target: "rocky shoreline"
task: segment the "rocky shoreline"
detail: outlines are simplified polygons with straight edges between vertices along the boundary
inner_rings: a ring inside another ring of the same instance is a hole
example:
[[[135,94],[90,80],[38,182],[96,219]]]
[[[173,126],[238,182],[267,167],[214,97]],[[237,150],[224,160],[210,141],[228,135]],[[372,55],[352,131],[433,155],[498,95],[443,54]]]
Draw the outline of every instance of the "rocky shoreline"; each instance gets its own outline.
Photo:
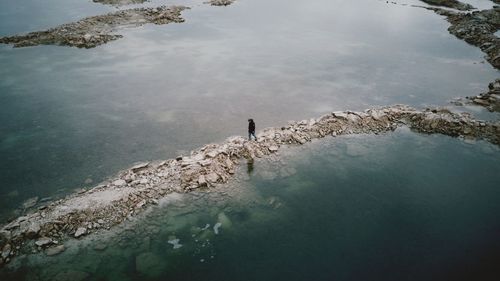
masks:
[[[420,0],[430,5],[451,8],[459,10],[466,11],[474,9],[474,7],[469,4],[466,4],[456,0]]]
[[[466,98],[474,104],[482,106],[489,110],[491,112],[500,112],[500,79],[497,80],[489,84],[487,92],[483,93],[476,96],[468,97]]]
[[[500,38],[494,35],[500,28],[500,7],[496,6],[492,9],[470,12],[472,13],[464,13],[456,12],[439,8],[416,6],[433,11],[440,15],[445,16],[447,20],[452,25],[447,29],[450,33],[472,45],[480,48],[486,55],[486,60],[497,69],[500,69]]]
[[[234,0],[211,0],[206,2],[204,2],[213,6],[227,6],[232,4],[236,1]]]
[[[14,44],[15,48],[42,45],[54,45],[69,46],[81,48],[92,48],[123,37],[124,36],[114,33],[117,29],[134,26],[141,26],[150,23],[159,25],[173,23],[180,23],[185,21],[181,16],[182,11],[190,8],[182,6],[161,6],[156,8],[139,8],[123,10],[102,15],[85,18],[76,22],[62,25],[45,31],[32,32],[25,35],[19,35],[0,38],[0,43],[9,44]]]
[[[65,250],[64,241],[74,238],[78,238],[102,230],[106,230],[146,210],[148,206],[158,204],[158,200],[173,192],[182,193],[214,186],[226,182],[233,177],[240,163],[275,154],[284,146],[304,144],[314,139],[351,134],[376,134],[392,131],[401,126],[406,126],[417,132],[431,134],[436,133],[468,139],[483,139],[500,146],[500,122],[490,122],[475,120],[467,113],[454,113],[442,108],[419,110],[402,105],[396,105],[378,109],[371,109],[361,112],[335,112],[313,119],[294,122],[279,128],[268,128],[258,133],[258,141],[248,141],[242,137],[231,137],[221,144],[210,144],[191,152],[189,156],[180,156],[175,159],[138,164],[118,174],[118,176],[91,189],[78,192],[60,200],[38,204],[35,200],[27,206],[31,212],[8,223],[0,228],[0,264],[8,264],[15,255],[37,253],[43,251],[49,256],[58,254]]]
[[[141,4],[150,0],[91,0],[95,3],[97,3],[115,6],[121,6],[135,4]]]

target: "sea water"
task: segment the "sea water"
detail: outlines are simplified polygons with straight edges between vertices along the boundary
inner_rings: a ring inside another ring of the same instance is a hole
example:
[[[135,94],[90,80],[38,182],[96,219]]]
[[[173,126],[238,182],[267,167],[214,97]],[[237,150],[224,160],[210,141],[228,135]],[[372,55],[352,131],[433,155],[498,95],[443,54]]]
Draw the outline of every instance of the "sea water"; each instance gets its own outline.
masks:
[[[280,126],[288,121],[314,117],[335,110],[360,110],[374,106],[403,103],[419,107],[446,103],[453,98],[473,95],[485,90],[488,83],[498,77],[498,72],[485,62],[481,51],[447,33],[448,23],[434,12],[399,4],[423,4],[418,1],[401,1],[397,5],[380,1],[321,0],[313,1],[285,0],[241,0],[228,7],[213,7],[198,1],[154,1],[132,7],[180,4],[189,5],[192,9],[183,12],[184,24],[150,25],[116,31],[125,37],[90,50],[55,46],[39,46],[15,49],[7,45],[0,46],[0,97],[2,101],[0,116],[0,203],[1,222],[21,214],[17,209],[27,197],[57,198],[82,187],[91,187],[137,161],[172,158],[208,143],[222,140],[231,135],[245,135],[247,117],[255,118],[258,129],[268,126]],[[84,0],[17,1],[5,0],[0,3],[0,36],[42,30],[85,17],[114,11],[118,9]]]
[[[500,253],[499,230],[500,195],[499,188],[500,148],[484,142],[472,144],[448,137],[418,135],[404,128],[388,134],[332,137],[310,143],[302,147],[282,148],[279,159],[254,161],[252,170],[241,167],[236,178],[227,185],[188,194],[171,194],[149,212],[109,232],[103,231],[79,241],[73,240],[66,243],[67,250],[58,256],[47,258],[44,254],[18,258],[15,262],[16,274],[3,273],[6,280],[56,280],[65,276],[95,280],[316,280],[488,280],[499,275],[497,264]]]

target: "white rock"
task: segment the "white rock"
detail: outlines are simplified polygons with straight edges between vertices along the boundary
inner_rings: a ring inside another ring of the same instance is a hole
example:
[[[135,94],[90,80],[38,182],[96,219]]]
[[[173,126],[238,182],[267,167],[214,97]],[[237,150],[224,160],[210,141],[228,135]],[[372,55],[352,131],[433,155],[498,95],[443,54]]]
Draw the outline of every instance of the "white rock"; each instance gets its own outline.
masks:
[[[47,237],[42,237],[36,241],[35,244],[36,245],[41,247],[52,243],[52,239],[51,239]]]
[[[267,149],[271,152],[275,152],[278,151],[278,146],[273,146],[275,145],[271,146]]]
[[[218,235],[219,233],[219,229],[222,225],[223,224],[219,222],[215,224],[213,228],[215,234]]]
[[[75,238],[79,238],[81,236],[85,235],[87,233],[87,229],[83,227],[79,227],[76,231],[74,235]]]
[[[122,179],[118,179],[120,180],[115,180],[113,183],[113,185],[117,186],[121,187],[119,186],[124,186],[126,185],[126,181]]]

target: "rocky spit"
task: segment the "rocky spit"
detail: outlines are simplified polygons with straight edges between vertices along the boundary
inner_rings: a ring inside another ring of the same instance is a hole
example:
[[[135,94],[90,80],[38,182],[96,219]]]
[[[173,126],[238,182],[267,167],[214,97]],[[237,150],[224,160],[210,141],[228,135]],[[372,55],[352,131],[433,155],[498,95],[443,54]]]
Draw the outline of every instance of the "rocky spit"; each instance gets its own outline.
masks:
[[[474,9],[474,7],[469,4],[466,4],[456,0],[421,0],[421,1],[434,6],[440,6],[449,8],[453,8],[459,10],[465,11]]]
[[[135,4],[139,4],[149,1],[147,0],[91,0],[95,3],[97,3],[115,6],[121,6]]]
[[[213,6],[227,6],[232,4],[236,1],[234,0],[211,0],[206,2],[204,2]]]
[[[117,29],[126,27],[137,26],[141,26],[148,23],[158,24],[179,23],[185,21],[181,16],[181,12],[189,8],[182,6],[162,6],[154,8],[142,8],[128,9],[102,15],[85,18],[76,22],[62,25],[45,31],[32,32],[25,35],[19,35],[0,38],[0,43],[9,44],[14,44],[14,47],[23,47],[41,45],[59,45],[76,47],[81,48],[92,48],[123,37],[124,36],[114,33]]]
[[[168,194],[176,192],[183,193],[201,189],[206,189],[218,184],[225,183],[233,177],[240,163],[274,155],[285,146],[304,144],[314,139],[352,134],[378,134],[394,130],[401,126],[406,126],[417,132],[431,134],[436,133],[468,139],[483,139],[500,146],[500,122],[490,122],[474,120],[468,113],[453,113],[443,108],[419,110],[402,105],[396,105],[377,109],[371,109],[361,112],[335,112],[313,119],[294,122],[279,128],[266,128],[257,135],[259,141],[249,141],[242,137],[231,137],[219,144],[209,144],[184,156],[179,156],[175,159],[137,164],[129,169],[121,172],[116,177],[93,188],[75,193],[57,201],[40,203],[36,200],[27,204],[28,211],[26,215],[15,219],[0,228],[0,264],[4,265],[17,255],[44,252],[49,256],[56,255],[65,250],[64,242],[70,239],[76,239],[98,231],[106,230],[142,212]]]
[[[472,103],[478,105],[482,106],[486,108],[491,112],[500,112],[500,79],[497,80],[489,84],[487,92],[476,95],[478,96],[467,97]]]

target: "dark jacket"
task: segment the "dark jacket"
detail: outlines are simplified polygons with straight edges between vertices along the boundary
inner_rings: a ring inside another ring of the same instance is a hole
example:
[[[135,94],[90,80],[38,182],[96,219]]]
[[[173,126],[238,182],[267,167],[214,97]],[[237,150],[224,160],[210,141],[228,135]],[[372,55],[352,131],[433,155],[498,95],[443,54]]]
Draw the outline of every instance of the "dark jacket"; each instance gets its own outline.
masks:
[[[248,130],[250,133],[254,133],[255,131],[255,124],[253,120],[249,122]]]

